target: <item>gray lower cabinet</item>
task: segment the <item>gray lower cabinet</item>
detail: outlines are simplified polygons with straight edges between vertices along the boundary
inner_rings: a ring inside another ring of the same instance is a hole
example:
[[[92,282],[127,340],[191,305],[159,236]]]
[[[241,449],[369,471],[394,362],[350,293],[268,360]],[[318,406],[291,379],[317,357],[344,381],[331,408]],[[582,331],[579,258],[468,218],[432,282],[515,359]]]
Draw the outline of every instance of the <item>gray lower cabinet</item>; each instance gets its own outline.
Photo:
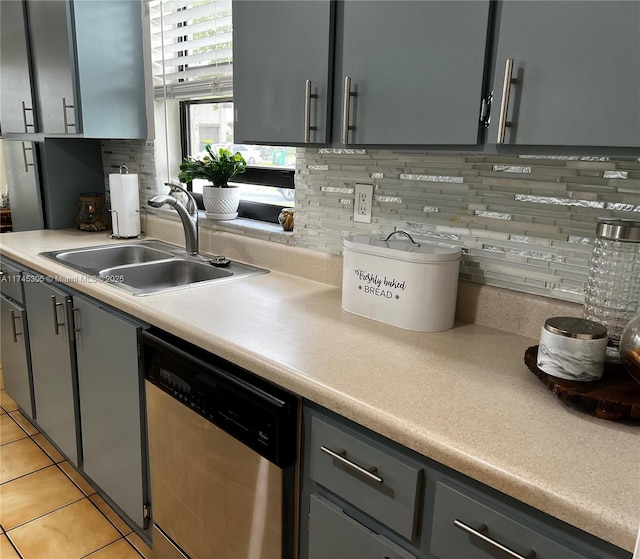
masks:
[[[631,554],[557,520],[412,451],[312,403],[307,402],[303,405],[300,559],[367,559],[371,558],[472,559],[536,558],[541,559],[631,559]]]
[[[142,328],[140,324],[104,308],[99,304],[74,294],[73,303],[81,423],[82,427],[83,472],[132,520],[142,528],[146,520],[145,505],[148,501],[143,423],[141,359],[139,349],[139,338]]]
[[[0,329],[2,333],[0,340],[0,346],[2,358],[2,370],[5,390],[13,399],[29,418],[34,419],[34,408],[33,410],[28,347],[28,336],[26,326],[26,313],[22,307],[2,296],[0,300]]]
[[[505,108],[504,122],[511,124],[505,128],[504,143],[508,145],[523,145],[622,146],[640,147],[640,1],[562,1],[544,2],[534,1],[499,1],[496,16],[496,48],[493,83],[494,98],[488,142],[497,143],[501,123],[500,108]],[[506,71],[508,60],[512,60],[512,84]]]
[[[406,551],[383,536],[375,533],[344,513],[341,508],[319,495],[312,495],[310,499],[309,516],[309,559],[334,559],[338,558],[361,559],[377,558],[394,559],[415,559],[414,555]]]
[[[25,274],[25,305],[29,319],[29,330],[35,403],[37,414],[37,423],[42,430],[74,465],[78,466],[80,461],[78,408],[77,399],[77,382],[73,344],[72,307],[72,300],[69,294],[52,285],[46,277],[40,275]]]
[[[0,332],[0,349],[2,360],[4,386],[6,391],[18,405],[22,412],[33,420],[35,415],[32,384],[28,328],[22,285],[23,274],[20,269],[3,260],[0,264]]]

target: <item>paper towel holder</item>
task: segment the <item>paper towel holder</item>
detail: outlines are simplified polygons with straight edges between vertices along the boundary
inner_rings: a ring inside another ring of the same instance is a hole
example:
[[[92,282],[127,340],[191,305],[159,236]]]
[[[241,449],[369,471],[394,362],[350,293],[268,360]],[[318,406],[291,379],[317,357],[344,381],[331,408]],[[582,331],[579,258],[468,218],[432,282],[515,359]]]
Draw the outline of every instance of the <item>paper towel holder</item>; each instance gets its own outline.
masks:
[[[144,231],[141,231],[140,234],[132,236],[125,236],[117,235],[114,233],[112,233],[108,236],[113,239],[141,239],[145,237]],[[111,209],[109,211],[112,216],[112,224],[115,218],[115,227],[111,229],[120,231],[118,220],[118,211]],[[124,164],[119,166],[119,174],[128,174],[128,167]],[[139,207],[134,210],[137,213],[141,213],[141,209]]]

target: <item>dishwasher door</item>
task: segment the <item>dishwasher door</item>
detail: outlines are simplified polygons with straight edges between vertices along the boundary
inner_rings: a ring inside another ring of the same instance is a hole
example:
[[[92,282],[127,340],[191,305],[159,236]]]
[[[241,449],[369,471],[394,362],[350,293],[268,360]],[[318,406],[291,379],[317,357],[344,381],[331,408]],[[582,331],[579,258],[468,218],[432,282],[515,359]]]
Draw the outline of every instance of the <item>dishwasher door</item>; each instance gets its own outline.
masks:
[[[192,559],[280,559],[283,554],[283,499],[285,495],[285,470],[278,467],[170,395],[146,380],[147,410],[152,497],[152,512],[154,524],[171,539],[182,552]],[[172,559],[178,555],[164,541],[156,546],[157,527],[154,531],[154,559]]]

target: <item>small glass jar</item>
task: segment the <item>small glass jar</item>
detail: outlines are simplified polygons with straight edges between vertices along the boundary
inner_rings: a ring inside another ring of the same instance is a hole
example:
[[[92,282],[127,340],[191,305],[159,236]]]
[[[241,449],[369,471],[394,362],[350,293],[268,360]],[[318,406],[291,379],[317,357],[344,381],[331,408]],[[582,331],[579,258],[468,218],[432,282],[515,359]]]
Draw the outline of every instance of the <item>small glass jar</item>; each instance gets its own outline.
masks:
[[[622,333],[620,344],[620,352],[621,360],[626,370],[630,376],[640,383],[640,313],[639,313],[628,322]]]
[[[608,329],[609,345],[607,352],[607,361],[620,363],[619,347],[622,330],[638,310],[640,305],[640,221],[601,218],[597,222],[596,237],[590,267],[590,273],[585,293],[584,317],[602,324]]]
[[[80,195],[79,200],[77,218],[77,228],[82,231],[106,231],[109,226],[109,217],[105,205],[105,200],[104,195],[97,193],[85,193]]]

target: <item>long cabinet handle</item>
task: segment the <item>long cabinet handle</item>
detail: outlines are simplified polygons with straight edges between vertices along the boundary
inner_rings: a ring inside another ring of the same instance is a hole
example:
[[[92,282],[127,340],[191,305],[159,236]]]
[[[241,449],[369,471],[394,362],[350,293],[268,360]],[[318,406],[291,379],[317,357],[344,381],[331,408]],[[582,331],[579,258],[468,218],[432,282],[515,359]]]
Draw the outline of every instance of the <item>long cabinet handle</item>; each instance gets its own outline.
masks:
[[[507,116],[509,105],[511,85],[517,81],[512,78],[513,66],[514,59],[506,59],[504,78],[500,111],[498,125],[497,144],[504,144],[505,132],[507,127],[511,126],[511,122],[507,122]]]
[[[531,550],[525,555],[520,554],[490,537],[486,533],[488,527],[482,523],[476,530],[458,519],[454,519],[454,526],[474,537],[479,539],[497,549],[513,559],[535,559],[536,555],[535,551]]]
[[[73,322],[73,329],[74,335],[78,333],[83,329],[76,327],[79,322],[76,318],[77,315],[75,314],[80,312],[80,308],[76,307],[72,307],[72,311],[74,319]]]
[[[58,318],[57,308],[60,306],[64,306],[63,303],[58,303],[55,295],[51,295],[52,306],[54,326],[55,336],[59,335],[59,328],[65,325],[65,322],[59,323]]]
[[[22,145],[22,149],[24,165],[25,173],[29,173],[29,167],[34,167],[34,162],[29,163],[27,159],[27,151],[31,151],[32,153],[32,159],[33,157],[33,144],[31,144],[31,147],[27,147],[27,142],[21,142]]]
[[[69,109],[74,109],[74,105],[68,105],[66,99],[66,97],[63,97],[62,100],[63,119],[64,123],[64,132],[68,134],[68,128],[72,127],[76,127],[76,123],[70,123],[68,122],[67,111]]]
[[[311,126],[311,99],[317,99],[319,94],[312,93],[312,84],[311,80],[306,80],[305,87],[305,114],[304,143],[310,143],[310,134],[313,129],[313,131],[317,130],[317,126]]]
[[[357,93],[352,91],[351,90],[351,77],[345,76],[344,84],[343,107],[342,140],[343,144],[348,144],[349,140],[349,130],[355,130],[355,126],[350,126],[350,119],[351,97],[357,97]]]
[[[332,459],[336,460],[348,468],[369,480],[378,484],[383,484],[383,478],[377,475],[377,468],[375,467],[367,469],[346,458],[346,450],[341,450],[336,452],[324,446],[320,446],[320,450],[331,457]]]
[[[13,342],[16,343],[18,342],[18,336],[24,334],[21,332],[17,332],[16,330],[16,326],[15,321],[20,318],[20,317],[16,315],[14,310],[10,309],[11,322],[12,326],[12,330]]]
[[[34,132],[35,130],[35,119],[34,117],[35,113],[33,108],[30,108],[26,107],[26,105],[25,101],[22,101],[22,113],[23,117],[24,129],[25,133],[28,133],[28,128],[34,128]],[[34,122],[33,124],[29,124],[27,121],[26,113],[27,111],[31,111]]]

